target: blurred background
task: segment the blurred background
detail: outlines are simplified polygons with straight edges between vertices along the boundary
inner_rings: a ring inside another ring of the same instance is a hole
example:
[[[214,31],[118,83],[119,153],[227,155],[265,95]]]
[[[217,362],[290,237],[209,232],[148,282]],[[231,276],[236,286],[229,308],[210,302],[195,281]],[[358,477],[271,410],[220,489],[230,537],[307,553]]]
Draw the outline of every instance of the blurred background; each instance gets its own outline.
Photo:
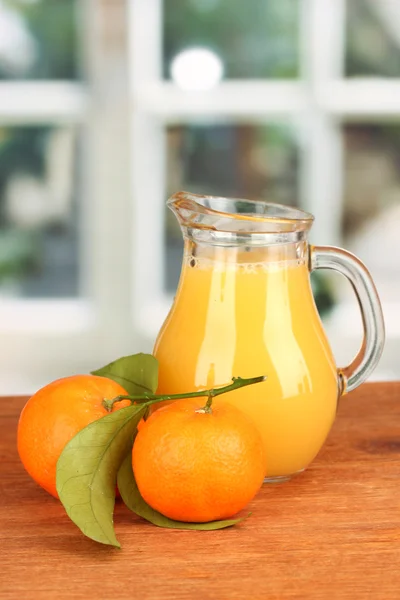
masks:
[[[168,195],[180,189],[209,194],[267,200],[301,207],[317,216],[312,235],[313,243],[341,245],[359,255],[370,269],[382,298],[388,337],[383,359],[373,379],[400,378],[400,63],[400,0],[109,0],[0,0],[0,393],[30,393],[54,377],[90,370],[123,354],[151,350],[156,334],[170,306],[179,275],[182,247],[180,230],[164,206]],[[318,273],[312,280],[317,303],[340,366],[350,360],[360,345],[362,328],[358,307],[349,285],[338,276]]]

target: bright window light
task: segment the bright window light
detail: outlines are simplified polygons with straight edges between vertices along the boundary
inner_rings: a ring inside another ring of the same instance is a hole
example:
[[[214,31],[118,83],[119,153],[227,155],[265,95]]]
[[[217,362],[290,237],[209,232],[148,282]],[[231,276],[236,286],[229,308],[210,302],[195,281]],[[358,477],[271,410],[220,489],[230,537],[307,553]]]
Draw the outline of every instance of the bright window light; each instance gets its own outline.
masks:
[[[171,64],[171,73],[173,81],[181,88],[189,91],[201,91],[208,90],[216,86],[222,80],[224,68],[222,61],[216,53],[206,48],[194,48],[186,49],[176,55]]]

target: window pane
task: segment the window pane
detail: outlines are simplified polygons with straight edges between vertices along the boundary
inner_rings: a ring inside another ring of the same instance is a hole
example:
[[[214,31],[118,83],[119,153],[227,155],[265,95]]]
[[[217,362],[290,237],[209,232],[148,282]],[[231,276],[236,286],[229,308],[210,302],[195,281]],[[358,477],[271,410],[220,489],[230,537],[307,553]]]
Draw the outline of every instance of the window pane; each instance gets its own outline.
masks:
[[[267,125],[263,126],[245,125],[192,125],[170,127],[167,131],[167,171],[168,175],[167,188],[168,195],[182,189],[196,193],[257,199],[266,199],[271,202],[296,205],[298,193],[298,152],[295,133],[291,128],[284,125]],[[180,271],[182,247],[182,236],[173,214],[167,208],[166,217],[166,245],[165,286],[167,291],[175,291]]]
[[[400,0],[347,0],[346,57],[345,69],[348,76],[367,76],[400,77]]]
[[[400,214],[400,125],[359,125],[349,125],[344,128],[344,135],[346,152],[345,161],[344,217],[343,224],[346,246],[355,252],[364,260],[374,276],[383,301],[398,302],[400,297],[400,238],[399,234]]]
[[[298,76],[298,66],[299,1],[295,0],[217,0],[164,0],[164,76],[168,79],[171,75],[171,63],[176,56],[189,48],[196,47],[206,48],[212,51],[222,63],[225,78],[285,78]],[[196,70],[200,78],[201,64],[196,63]]]
[[[4,128],[0,129],[0,296],[35,297],[65,297],[78,295],[78,273],[76,168],[78,139],[76,129],[71,127],[60,128],[44,127],[24,127]]]
[[[73,79],[78,77],[78,20],[77,16],[78,0],[0,0],[0,79]]]

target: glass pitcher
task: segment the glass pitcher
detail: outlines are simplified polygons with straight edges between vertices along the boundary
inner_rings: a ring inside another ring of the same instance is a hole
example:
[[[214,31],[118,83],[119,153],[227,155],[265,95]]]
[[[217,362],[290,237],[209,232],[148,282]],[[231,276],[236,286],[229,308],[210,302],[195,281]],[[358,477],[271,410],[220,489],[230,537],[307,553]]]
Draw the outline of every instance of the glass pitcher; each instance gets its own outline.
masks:
[[[159,361],[159,393],[174,393],[201,390],[230,383],[233,377],[268,376],[264,383],[240,389],[214,400],[234,404],[253,419],[263,438],[268,463],[266,480],[284,480],[304,470],[320,451],[334,420],[339,397],[362,383],[373,371],[382,353],[384,341],[384,323],[379,298],[370,274],[358,258],[340,248],[309,246],[307,237],[313,221],[312,215],[290,207],[265,202],[202,196],[180,192],[169,198],[168,204],[178,218],[184,237],[184,256],[181,276],[174,303],[157,339],[154,352]],[[351,364],[338,370],[318,314],[310,286],[310,271],[321,268],[333,269],[345,275],[352,285],[360,306],[364,328],[364,338],[359,352]]]

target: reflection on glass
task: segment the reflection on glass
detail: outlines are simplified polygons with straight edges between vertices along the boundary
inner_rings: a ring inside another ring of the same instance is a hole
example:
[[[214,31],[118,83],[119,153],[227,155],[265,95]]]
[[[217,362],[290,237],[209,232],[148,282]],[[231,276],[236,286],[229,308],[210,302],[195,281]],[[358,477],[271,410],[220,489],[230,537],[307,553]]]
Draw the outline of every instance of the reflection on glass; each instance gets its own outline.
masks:
[[[383,125],[357,124],[344,127],[345,157],[345,180],[343,225],[346,247],[357,253],[367,264],[375,279],[383,301],[397,302],[400,297],[400,238],[399,234],[400,220],[400,125]]]
[[[0,0],[0,79],[73,79],[78,77],[78,38],[76,9],[78,5],[76,0]]]
[[[262,199],[283,204],[296,205],[298,193],[298,151],[294,130],[284,125],[267,125],[263,126],[245,125],[192,125],[170,127],[167,131],[167,194],[170,195],[179,190],[186,190],[196,193],[253,199]],[[173,214],[166,208],[166,245],[165,286],[167,291],[175,290],[181,268],[182,246],[182,237]]]
[[[211,50],[222,60],[225,78],[280,78],[297,77],[298,70],[299,3],[293,0],[249,0],[245,2],[241,0],[164,0],[164,22],[163,61],[164,77],[171,78],[171,64],[176,55],[188,48],[199,47]]]
[[[345,61],[345,71],[347,76],[367,76],[400,77],[400,2],[396,0],[347,0],[346,54]]]
[[[12,128],[0,128],[0,296],[25,297],[70,297],[78,294],[77,202],[75,184],[77,178],[75,172],[77,143],[77,130],[70,127],[59,128],[43,127],[16,127]]]

